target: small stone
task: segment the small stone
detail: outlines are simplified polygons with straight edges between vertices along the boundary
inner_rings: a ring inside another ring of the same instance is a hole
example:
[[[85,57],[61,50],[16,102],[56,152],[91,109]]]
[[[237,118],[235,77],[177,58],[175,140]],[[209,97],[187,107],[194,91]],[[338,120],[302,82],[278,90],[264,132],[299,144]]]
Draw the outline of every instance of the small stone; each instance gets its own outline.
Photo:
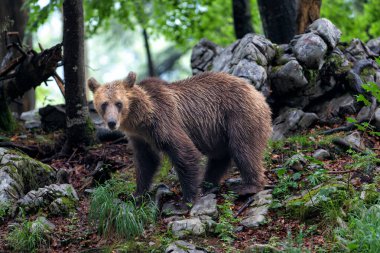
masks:
[[[313,157],[318,160],[323,161],[329,159],[331,156],[329,152],[327,150],[323,149],[319,149],[317,150],[313,153]]]
[[[169,201],[169,202],[164,203],[162,209],[162,214],[166,215],[167,216],[180,215],[184,215],[188,213],[188,209],[180,204],[173,201]]]
[[[271,245],[267,244],[255,244],[251,246],[250,246],[243,251],[243,253],[278,253],[282,252],[282,251],[278,249]]]
[[[31,232],[35,232],[39,231],[45,233],[51,232],[55,229],[55,225],[45,218],[46,217],[40,216],[32,223],[31,228]]]
[[[267,73],[264,67],[263,67],[252,61],[248,61],[247,59],[242,59],[233,70],[232,74],[238,77],[244,78],[248,80],[254,85],[256,89],[261,90],[262,85],[263,86],[267,79]]]
[[[344,140],[351,145],[362,150],[366,150],[364,149],[366,148],[362,140],[360,133],[357,131],[355,131],[353,132],[347,136],[342,139]]]
[[[171,228],[174,236],[177,236],[178,238],[182,238],[186,236],[187,235],[200,235],[205,233],[205,224],[202,223],[199,217],[195,217],[197,218],[193,218],[187,219],[174,221],[168,224]]]
[[[201,197],[195,204],[191,210],[190,213],[191,216],[196,216],[207,215],[216,218],[218,215],[217,204],[216,195],[214,194],[208,194],[208,195]]]
[[[302,171],[307,163],[308,162],[304,155],[302,154],[296,154],[291,157],[285,162],[284,166],[289,168],[293,170],[294,171]]]
[[[168,196],[174,195],[173,194],[173,193],[167,185],[163,184],[160,184],[156,187],[155,202],[158,206],[162,199]]]
[[[190,243],[180,240],[179,240],[172,243],[166,248],[165,253],[205,253],[208,252],[201,249]]]
[[[268,205],[264,205],[262,206],[256,207],[249,209],[247,214],[245,218],[241,221],[241,225],[242,225],[249,228],[257,227],[262,224],[265,223],[266,220],[265,215],[267,215],[269,206]]]
[[[254,195],[254,202],[250,205],[253,206],[258,206],[267,205],[272,203],[273,197],[271,193],[273,191],[270,189],[266,190],[261,191]]]

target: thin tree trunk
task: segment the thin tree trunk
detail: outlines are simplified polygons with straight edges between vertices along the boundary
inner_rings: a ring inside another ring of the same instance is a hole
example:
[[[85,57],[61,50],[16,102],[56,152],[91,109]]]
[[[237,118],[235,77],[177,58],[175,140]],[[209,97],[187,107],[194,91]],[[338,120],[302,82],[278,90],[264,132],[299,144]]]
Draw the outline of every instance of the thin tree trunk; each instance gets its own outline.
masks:
[[[83,8],[83,4],[82,0],[64,0],[63,4],[64,24],[63,36],[64,56],[65,100],[66,98],[66,113],[67,139],[64,147],[62,153],[68,153],[74,148],[79,146],[88,145],[92,139],[92,130],[93,128],[90,122],[87,103],[84,86],[85,81],[84,60],[84,29]]]
[[[254,33],[254,30],[252,24],[252,19],[250,5],[250,0],[232,0],[233,13],[234,25],[234,29],[236,38],[239,39],[243,37],[247,34],[250,33]]]
[[[275,43],[280,44],[288,43],[293,38],[297,31],[296,27],[297,7],[299,0],[258,0],[258,4],[261,18],[265,35],[268,39]]]
[[[148,72],[149,76],[156,76],[153,60],[151,54],[149,42],[149,38],[146,29],[143,29],[143,34],[145,46],[147,59],[148,67]]]

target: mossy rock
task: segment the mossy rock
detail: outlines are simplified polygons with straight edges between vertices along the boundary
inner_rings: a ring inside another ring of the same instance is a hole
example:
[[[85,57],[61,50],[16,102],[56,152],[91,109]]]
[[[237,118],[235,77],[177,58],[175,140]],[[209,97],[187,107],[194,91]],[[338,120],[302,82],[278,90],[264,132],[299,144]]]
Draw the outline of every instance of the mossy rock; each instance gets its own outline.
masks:
[[[360,198],[363,199],[366,204],[377,204],[380,199],[380,194],[377,189],[376,184],[367,184],[363,185],[363,190],[361,191]]]
[[[30,191],[49,185],[56,181],[56,172],[49,166],[31,158],[23,153],[13,150],[4,148],[0,148],[0,206],[8,206],[7,211],[1,212],[3,217],[13,212],[15,205],[17,201]]]
[[[343,183],[337,182],[317,186],[310,190],[306,190],[301,193],[301,195],[291,197],[285,200],[285,204],[286,210],[288,214],[302,218],[306,218],[321,214],[324,208],[332,205],[340,207],[347,198],[348,200],[350,193],[354,190]]]

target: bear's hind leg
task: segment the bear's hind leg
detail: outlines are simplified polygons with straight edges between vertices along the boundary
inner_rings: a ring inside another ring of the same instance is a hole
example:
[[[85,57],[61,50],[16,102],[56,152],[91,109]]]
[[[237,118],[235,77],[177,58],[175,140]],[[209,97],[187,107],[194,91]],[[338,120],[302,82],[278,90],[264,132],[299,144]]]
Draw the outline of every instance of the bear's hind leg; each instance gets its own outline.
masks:
[[[205,174],[203,182],[203,191],[204,193],[212,189],[217,186],[220,182],[221,179],[230,166],[231,162],[231,158],[227,153],[226,155],[220,158],[213,158],[209,157],[208,160]]]
[[[264,175],[264,168],[262,163],[262,159],[264,150],[262,150],[254,143],[246,143],[243,142],[239,143],[231,143],[230,147],[232,156],[235,163],[238,168],[242,178],[242,185],[237,186],[234,190],[240,195],[253,194],[263,190],[265,182]]]

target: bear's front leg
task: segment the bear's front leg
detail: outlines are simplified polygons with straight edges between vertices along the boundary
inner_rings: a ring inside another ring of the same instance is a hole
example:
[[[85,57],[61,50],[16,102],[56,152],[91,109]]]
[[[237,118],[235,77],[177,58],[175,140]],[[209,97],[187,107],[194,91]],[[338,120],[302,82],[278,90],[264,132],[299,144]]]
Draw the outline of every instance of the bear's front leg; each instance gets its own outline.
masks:
[[[181,131],[180,133],[173,133],[163,147],[163,151],[167,153],[171,160],[177,173],[183,193],[183,197],[184,201],[190,203],[194,201],[196,197],[198,191],[199,181],[199,162],[201,154],[187,135],[187,134]]]
[[[140,196],[149,191],[152,181],[154,175],[158,168],[160,164],[160,156],[158,152],[148,143],[144,139],[136,137],[131,137],[130,139],[133,147],[134,157],[134,162],[136,170],[136,182],[137,186],[135,196]]]

